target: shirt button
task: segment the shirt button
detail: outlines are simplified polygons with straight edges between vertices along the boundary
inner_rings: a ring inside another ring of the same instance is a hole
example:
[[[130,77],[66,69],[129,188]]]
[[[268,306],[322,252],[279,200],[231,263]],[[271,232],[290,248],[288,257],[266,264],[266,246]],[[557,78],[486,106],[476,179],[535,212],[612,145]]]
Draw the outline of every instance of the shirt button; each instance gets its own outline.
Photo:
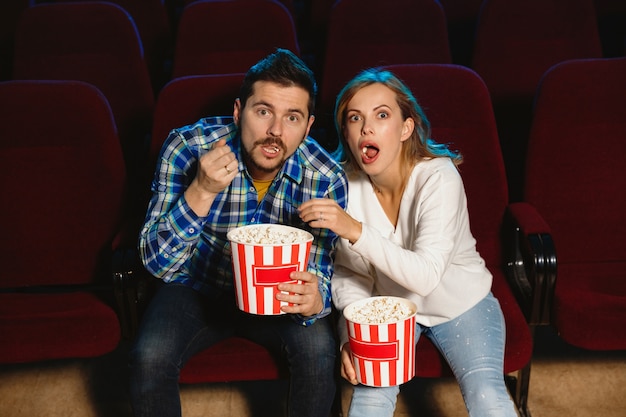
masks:
[[[169,254],[165,253],[164,255],[163,253],[163,257],[167,259],[169,258]]]
[[[194,233],[195,232],[195,228],[192,227],[188,229],[189,234],[190,233]]]

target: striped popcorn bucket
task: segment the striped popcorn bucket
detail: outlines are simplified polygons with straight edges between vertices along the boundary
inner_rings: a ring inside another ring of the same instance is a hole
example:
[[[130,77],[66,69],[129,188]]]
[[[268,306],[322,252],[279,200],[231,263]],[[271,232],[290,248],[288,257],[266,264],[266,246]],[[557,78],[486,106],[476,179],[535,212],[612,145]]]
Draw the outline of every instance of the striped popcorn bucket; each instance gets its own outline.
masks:
[[[288,226],[272,224],[255,224],[241,227],[230,231],[227,236],[231,244],[232,256],[233,276],[237,299],[238,309],[252,314],[263,315],[274,315],[285,314],[280,307],[289,303],[276,300],[277,284],[284,282],[296,283],[288,275],[293,271],[306,271],[313,238],[313,235],[303,230]]]
[[[358,381],[362,384],[375,387],[385,387],[403,384],[411,380],[415,374],[415,320],[416,304],[406,299],[395,297],[373,297],[352,303],[344,309],[343,315],[347,322],[350,347],[352,351],[354,364]],[[378,298],[386,298],[405,305],[411,312],[410,316],[391,322],[371,324],[372,320],[365,320],[359,319],[360,322],[352,321],[356,314],[369,302]]]

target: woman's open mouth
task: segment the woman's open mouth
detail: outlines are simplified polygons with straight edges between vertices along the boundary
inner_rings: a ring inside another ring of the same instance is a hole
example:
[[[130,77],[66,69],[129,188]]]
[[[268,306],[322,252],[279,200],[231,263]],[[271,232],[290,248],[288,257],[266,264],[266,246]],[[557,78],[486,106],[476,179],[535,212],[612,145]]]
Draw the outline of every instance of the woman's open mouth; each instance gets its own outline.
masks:
[[[364,163],[369,163],[373,162],[376,158],[379,152],[379,150],[376,146],[369,144],[365,145],[361,148],[361,158]]]

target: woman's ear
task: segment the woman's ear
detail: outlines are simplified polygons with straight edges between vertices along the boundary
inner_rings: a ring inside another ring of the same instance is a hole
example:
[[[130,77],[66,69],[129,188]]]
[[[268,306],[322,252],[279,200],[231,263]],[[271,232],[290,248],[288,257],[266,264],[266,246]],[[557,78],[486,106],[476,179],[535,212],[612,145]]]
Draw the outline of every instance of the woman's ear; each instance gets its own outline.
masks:
[[[405,141],[406,140],[411,136],[413,132],[415,127],[415,123],[413,119],[414,118],[407,118],[403,123],[403,127],[402,132],[401,141]]]

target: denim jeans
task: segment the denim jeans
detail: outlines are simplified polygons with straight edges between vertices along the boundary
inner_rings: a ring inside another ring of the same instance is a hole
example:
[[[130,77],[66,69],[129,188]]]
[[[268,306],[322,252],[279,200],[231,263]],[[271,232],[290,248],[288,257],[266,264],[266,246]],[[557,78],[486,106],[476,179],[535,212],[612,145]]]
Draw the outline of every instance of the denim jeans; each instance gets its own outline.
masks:
[[[446,359],[458,382],[470,417],[517,417],[515,407],[509,395],[504,380],[503,365],[505,338],[505,323],[499,303],[494,295],[490,294],[475,306],[460,316],[448,322],[431,327],[424,327],[417,324],[416,340],[422,333],[432,341]],[[348,417],[393,417],[400,386],[384,387],[372,387],[360,385],[355,386]]]
[[[207,297],[184,285],[169,283],[160,288],[146,311],[135,342],[130,353],[130,390],[132,407],[136,417],[181,416],[180,392],[178,383],[180,371],[187,361],[196,353],[231,335],[242,336],[265,346],[276,354],[284,357],[289,365],[290,377],[287,414],[293,417],[328,417],[335,394],[335,372],[336,346],[330,318],[318,319],[313,325],[305,327],[292,320],[289,315],[271,316],[256,316],[240,312],[231,296]]]

